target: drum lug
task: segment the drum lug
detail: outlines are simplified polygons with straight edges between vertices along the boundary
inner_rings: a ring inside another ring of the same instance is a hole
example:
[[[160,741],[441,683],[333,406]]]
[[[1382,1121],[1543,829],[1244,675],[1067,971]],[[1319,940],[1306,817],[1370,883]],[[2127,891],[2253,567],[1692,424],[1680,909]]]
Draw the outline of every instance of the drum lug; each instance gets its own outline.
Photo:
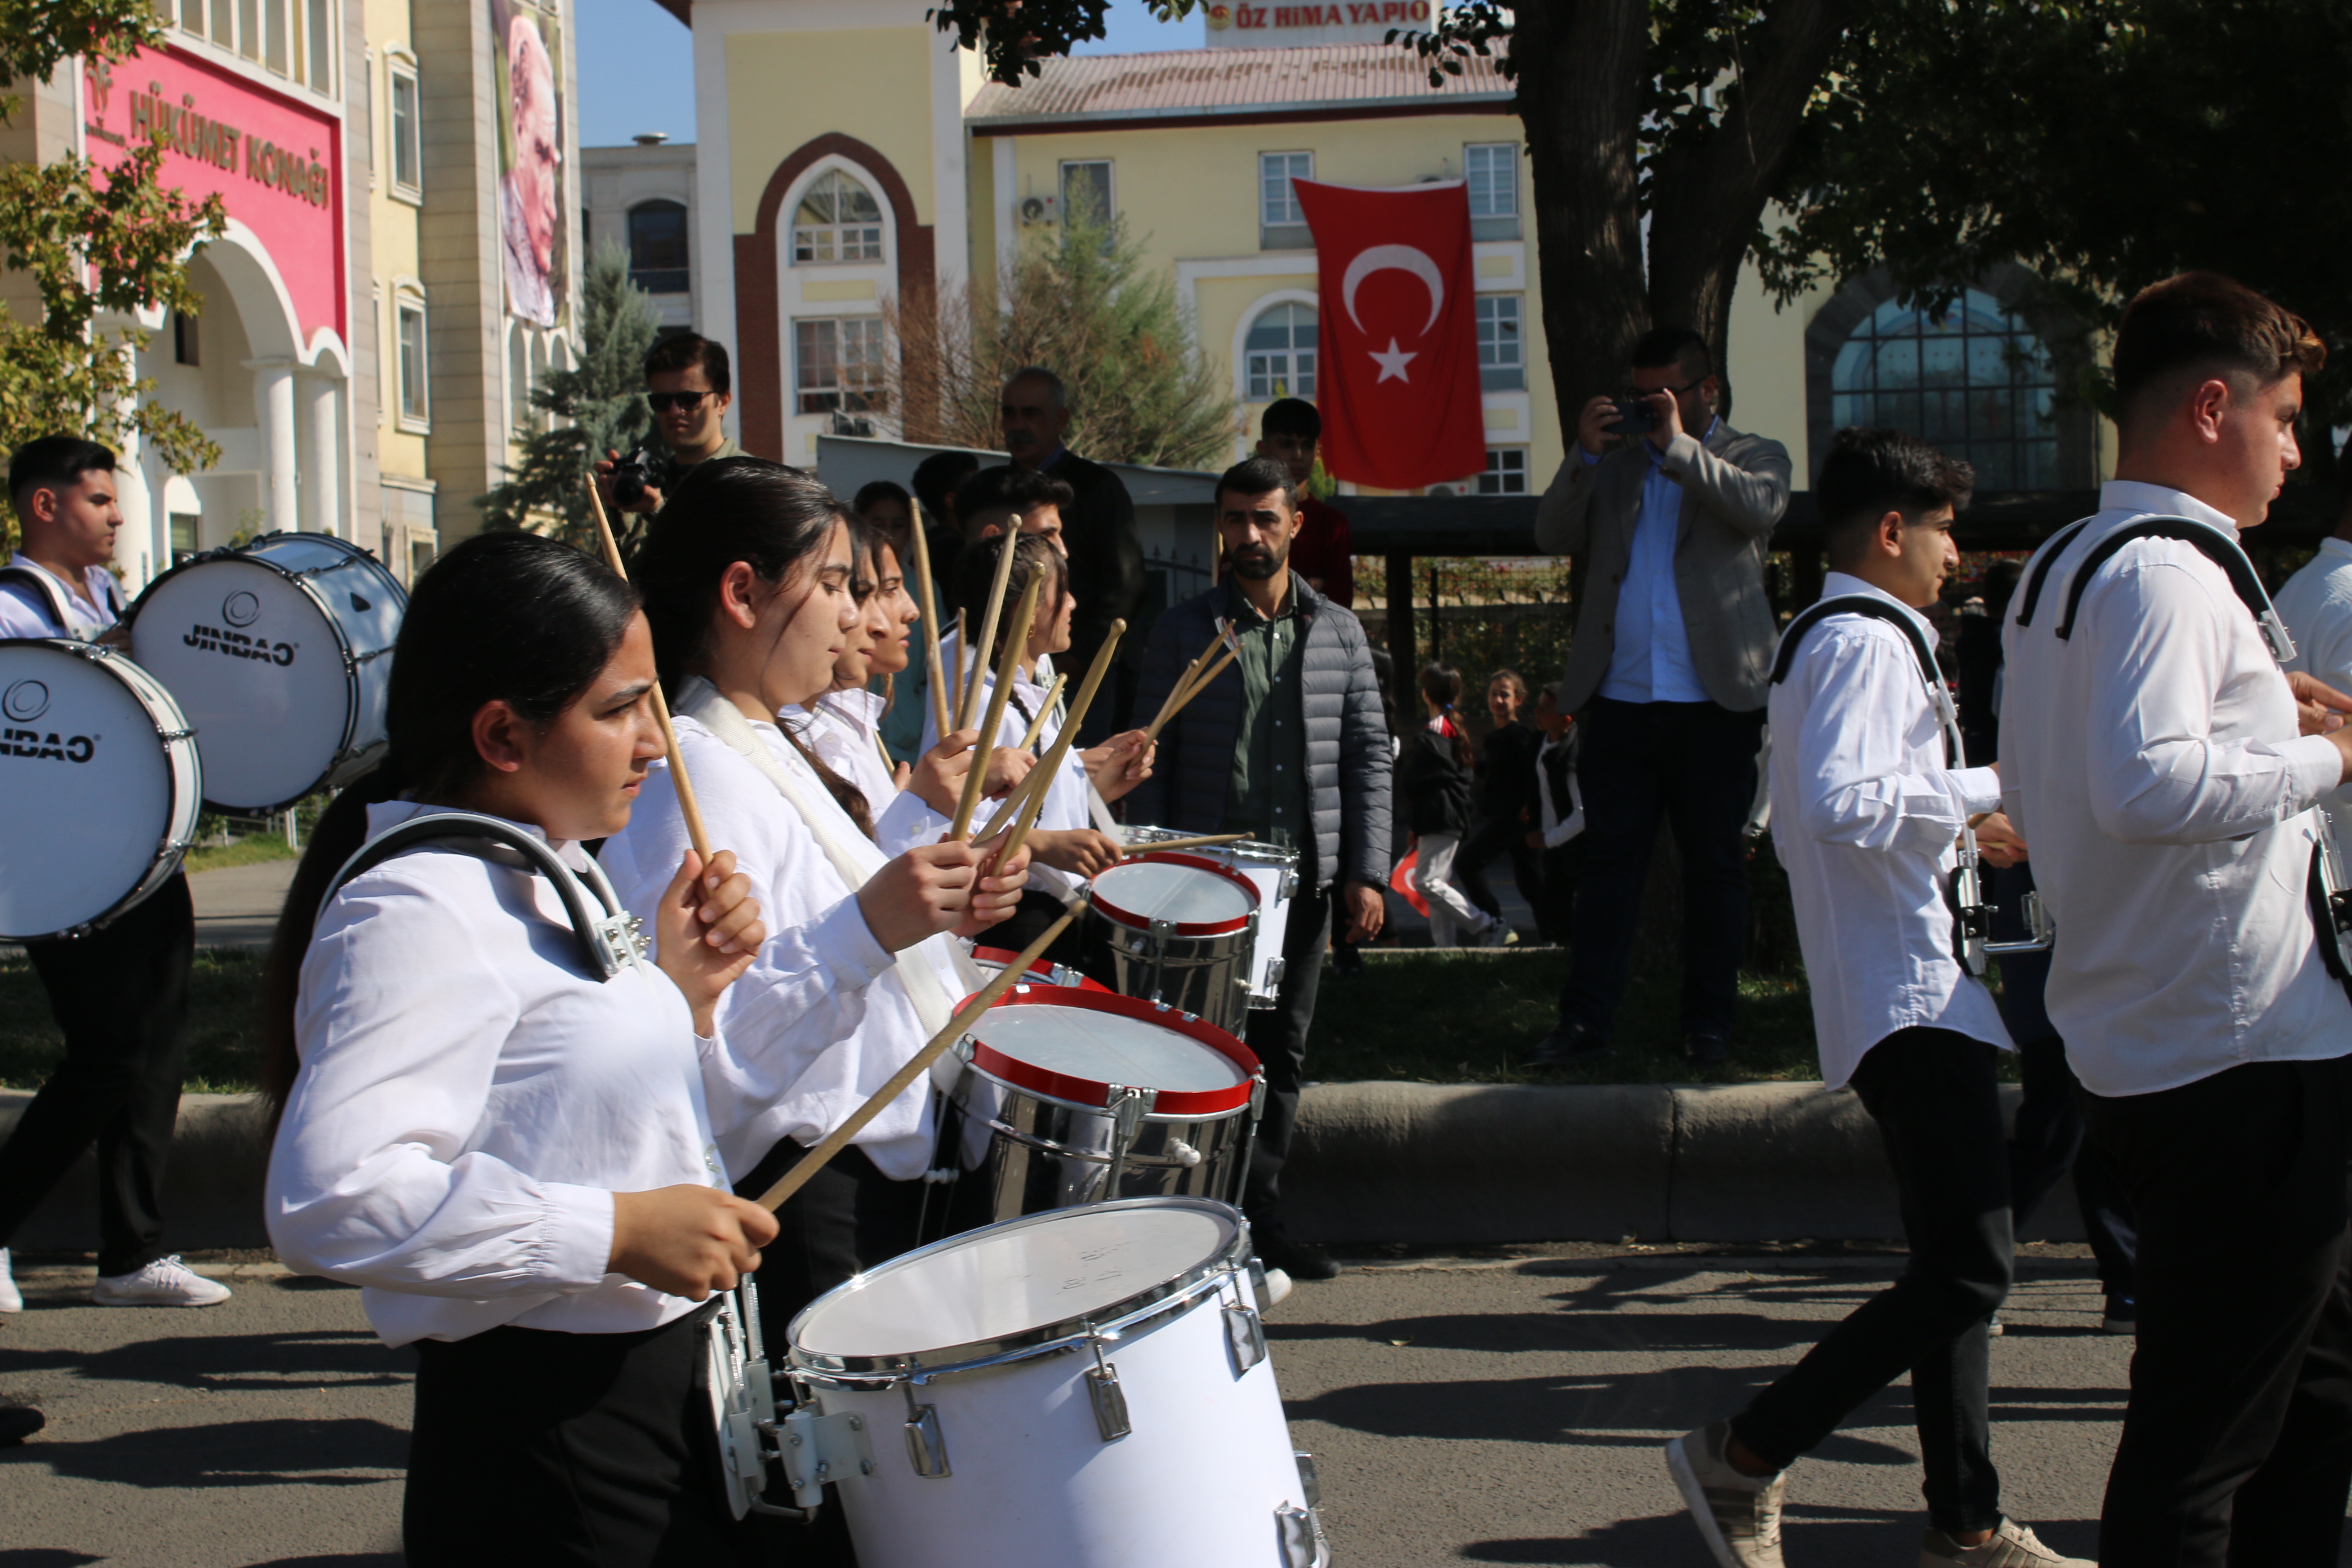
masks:
[[[1128,1407],[1116,1369],[1104,1358],[1102,1339],[1098,1335],[1090,1341],[1097,1364],[1085,1373],[1101,1439],[1108,1443],[1129,1436],[1132,1430]]]
[[[935,1405],[916,1403],[913,1380],[902,1384],[909,1415],[904,1425],[905,1437],[910,1463],[916,1474],[922,1479],[947,1479],[952,1474]]]
[[[1274,1510],[1286,1568],[1327,1568],[1331,1560],[1328,1543],[1316,1509],[1285,1504]]]
[[[806,1405],[795,1409],[780,1423],[779,1456],[795,1503],[803,1510],[814,1509],[822,1503],[822,1487],[828,1482],[874,1473],[875,1464],[863,1415],[846,1411],[821,1415]]]
[[[1267,972],[1268,984],[1278,988],[1286,974],[1286,958],[1277,956],[1269,962]]]
[[[1280,885],[1280,897],[1286,901],[1295,899],[1298,887],[1299,879],[1296,869],[1285,868]]]
[[[1266,1359],[1267,1344],[1264,1326],[1257,1313],[1248,1307],[1228,1305],[1223,1310],[1228,1338],[1234,1362],[1234,1375],[1238,1378]]]
[[[1129,1155],[1140,1131],[1144,1121],[1156,1102],[1157,1090],[1110,1084],[1108,1088],[1108,1108],[1112,1121],[1109,1165],[1106,1181],[1106,1196],[1117,1196]]]
[[[1266,1277],[1266,1271],[1262,1260],[1253,1255],[1247,1261],[1247,1274],[1253,1300],[1260,1314],[1271,1310],[1274,1304]]]
[[[1308,1509],[1319,1510],[1320,1498],[1318,1469],[1314,1456],[1309,1452],[1294,1450],[1294,1457],[1299,1473],[1303,1501]]]

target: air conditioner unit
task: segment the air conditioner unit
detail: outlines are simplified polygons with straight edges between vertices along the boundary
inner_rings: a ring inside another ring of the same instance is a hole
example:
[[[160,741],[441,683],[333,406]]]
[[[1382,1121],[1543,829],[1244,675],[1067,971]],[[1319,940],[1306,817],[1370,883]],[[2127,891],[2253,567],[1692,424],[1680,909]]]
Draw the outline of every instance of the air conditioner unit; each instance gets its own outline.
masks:
[[[1021,199],[1018,205],[1020,222],[1024,226],[1052,226],[1058,222],[1058,199],[1053,195],[1030,195]]]

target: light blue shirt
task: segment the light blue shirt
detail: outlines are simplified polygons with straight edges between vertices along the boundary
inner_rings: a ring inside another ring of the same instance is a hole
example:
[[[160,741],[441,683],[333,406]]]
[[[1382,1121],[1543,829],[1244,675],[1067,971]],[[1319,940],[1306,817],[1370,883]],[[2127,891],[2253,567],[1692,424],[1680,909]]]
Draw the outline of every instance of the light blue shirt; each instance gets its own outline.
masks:
[[[1683,493],[1682,487],[1664,471],[1659,449],[1644,438],[1638,443],[1648,463],[1634,533],[1618,597],[1611,664],[1598,695],[1623,702],[1703,702],[1711,700],[1695,673],[1675,572]],[[1577,450],[1588,465],[1601,462],[1580,446]],[[1719,420],[1712,420],[1701,441],[1711,437]]]

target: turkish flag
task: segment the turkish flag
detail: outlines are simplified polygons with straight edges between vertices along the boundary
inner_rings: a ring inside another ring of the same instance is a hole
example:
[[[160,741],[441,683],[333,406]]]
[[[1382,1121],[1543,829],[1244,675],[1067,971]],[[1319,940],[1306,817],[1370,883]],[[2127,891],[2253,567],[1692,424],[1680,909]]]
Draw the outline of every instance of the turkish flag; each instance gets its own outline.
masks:
[[[1388,489],[1409,489],[1476,475],[1485,468],[1485,436],[1477,355],[1472,238],[1465,184],[1459,181],[1394,189],[1361,189],[1296,180],[1294,184],[1317,245],[1319,274],[1318,386],[1325,465],[1336,478]]]

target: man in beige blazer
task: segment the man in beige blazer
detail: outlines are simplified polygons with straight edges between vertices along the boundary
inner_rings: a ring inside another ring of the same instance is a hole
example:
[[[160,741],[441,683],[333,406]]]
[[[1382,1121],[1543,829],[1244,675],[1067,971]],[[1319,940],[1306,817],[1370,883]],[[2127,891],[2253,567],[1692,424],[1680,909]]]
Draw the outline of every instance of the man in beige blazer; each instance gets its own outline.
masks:
[[[1727,1058],[1747,914],[1742,827],[1757,789],[1757,764],[1776,627],[1762,581],[1769,536],[1790,500],[1791,461],[1781,444],[1733,430],[1714,413],[1722,389],[1706,341],[1685,328],[1659,328],[1642,336],[1632,353],[1633,420],[1606,394],[1591,398],[1579,416],[1578,443],[1542,499],[1535,529],[1539,548],[1581,559],[1585,571],[1572,649],[1559,692],[1561,709],[1579,712],[1588,860],[1571,918],[1570,966],[1557,1027],[1526,1055],[1530,1068],[1588,1059],[1612,1050],[1611,1024],[1624,988],[1645,877],[1660,822],[1671,823],[1685,868],[1681,1021],[1685,1056],[1703,1066]]]

